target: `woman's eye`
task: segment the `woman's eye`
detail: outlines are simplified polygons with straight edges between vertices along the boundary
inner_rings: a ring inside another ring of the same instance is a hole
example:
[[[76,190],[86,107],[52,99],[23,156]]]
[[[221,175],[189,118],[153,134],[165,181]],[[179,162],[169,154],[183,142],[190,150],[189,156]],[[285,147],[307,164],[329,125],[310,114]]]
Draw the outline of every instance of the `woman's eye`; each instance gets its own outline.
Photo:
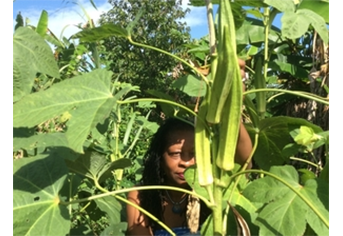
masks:
[[[180,156],[181,153],[179,152],[172,152],[168,154],[173,157],[177,157]]]

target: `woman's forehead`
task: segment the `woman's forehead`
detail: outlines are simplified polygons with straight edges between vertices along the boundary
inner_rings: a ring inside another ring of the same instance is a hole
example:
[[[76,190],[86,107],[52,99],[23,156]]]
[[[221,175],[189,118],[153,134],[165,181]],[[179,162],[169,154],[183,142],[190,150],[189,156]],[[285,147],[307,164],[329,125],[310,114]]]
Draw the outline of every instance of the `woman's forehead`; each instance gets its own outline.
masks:
[[[167,145],[170,145],[183,142],[183,141],[189,143],[194,143],[194,131],[192,130],[175,130],[171,132],[167,135]]]

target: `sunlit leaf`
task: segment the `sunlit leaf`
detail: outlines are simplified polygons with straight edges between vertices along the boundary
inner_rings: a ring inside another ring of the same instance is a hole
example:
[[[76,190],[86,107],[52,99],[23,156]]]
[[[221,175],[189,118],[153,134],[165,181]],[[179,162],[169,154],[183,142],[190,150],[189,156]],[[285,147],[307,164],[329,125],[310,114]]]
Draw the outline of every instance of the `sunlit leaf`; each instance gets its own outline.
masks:
[[[128,38],[128,34],[127,30],[118,25],[108,23],[94,28],[89,28],[79,32],[73,35],[71,38],[75,38],[73,39],[79,38],[81,42],[95,42],[102,39],[106,39],[106,38],[115,36]]]
[[[324,235],[328,234],[328,229],[322,219],[328,223],[328,184],[323,181],[312,179],[308,180],[303,187],[298,182],[299,178],[296,169],[292,166],[275,166],[270,169],[270,173],[274,174],[294,188],[294,192],[286,185],[280,181],[268,175],[261,179],[256,180],[249,184],[243,193],[250,201],[255,202],[266,203],[266,206],[259,209],[259,213],[255,223],[260,226],[260,235],[302,235],[306,227],[306,223],[309,223],[314,230],[320,232]],[[310,206],[312,206],[318,211],[314,213]],[[304,197],[305,201],[300,197],[300,193]],[[314,229],[312,224],[318,224]],[[310,210],[313,214],[308,214]]]
[[[13,150],[15,151],[19,149],[31,149],[39,147],[56,146],[69,147],[68,142],[66,137],[64,133],[45,133],[47,134],[42,134],[36,135],[26,138],[18,138],[14,137],[13,140]]]
[[[54,77],[59,78],[59,73],[57,64],[55,60],[51,49],[41,36],[36,32],[28,28],[24,27],[19,27],[15,32],[13,38],[13,98],[14,102],[20,99],[27,94],[31,92],[33,83],[37,72],[47,74]]]
[[[65,235],[69,232],[70,226],[70,218],[66,206],[60,204],[59,192],[62,188],[67,176],[67,169],[62,158],[58,158],[55,156],[37,156],[39,157],[21,159],[13,161],[13,235]]]
[[[311,127],[316,132],[320,132],[323,130],[319,127],[303,119],[283,116],[279,116],[277,117],[272,117],[263,119],[259,121],[259,134],[258,145],[254,155],[254,159],[260,168],[267,170],[274,165],[279,165],[283,164],[287,161],[287,157],[283,155],[282,151],[287,144],[289,144],[291,137],[289,133],[293,130],[303,125]],[[248,132],[253,142],[255,142],[254,138],[256,130],[250,126],[246,126]]]
[[[306,207],[301,200],[294,194],[290,193],[283,196],[283,201],[278,201],[272,202],[262,209],[262,210],[257,218],[255,223],[260,226],[260,236],[267,235],[301,235],[304,233],[306,226]]]
[[[172,86],[179,89],[185,93],[190,96],[196,97],[200,96],[204,96],[206,93],[206,85],[204,81],[190,74],[190,75],[180,77],[172,83]]]
[[[36,31],[40,36],[44,37],[46,35],[48,27],[48,15],[47,11],[43,10],[40,17],[36,30]]]
[[[99,69],[83,75],[74,77],[73,79],[63,81],[42,92],[30,94],[26,98],[13,105],[13,123],[14,127],[32,127],[45,121],[60,115],[67,111],[70,113],[71,117],[67,123],[67,128],[66,135],[70,148],[78,152],[83,152],[82,146],[89,132],[99,123],[103,122],[109,115],[117,100],[122,98],[129,91],[135,89],[135,87],[128,86],[122,89],[113,96],[111,89],[111,77],[112,73],[105,70]]]
[[[329,0],[302,0],[297,9],[308,9],[313,11],[322,17],[323,17],[326,23],[329,23]]]
[[[319,212],[329,223],[329,184],[325,180],[319,179],[311,179],[305,182],[305,190],[304,195],[311,199],[316,208]],[[329,235],[329,230],[315,212],[310,208],[306,217],[309,224],[314,231],[319,235]]]
[[[300,37],[305,34],[310,24],[312,25],[321,37],[326,44],[328,41],[328,30],[326,24],[324,20],[321,16],[310,10],[306,9],[301,9],[296,12],[285,12],[281,19],[282,27],[282,35],[291,39],[295,39]]]
[[[293,0],[263,0],[264,3],[277,9],[282,12],[294,12],[295,8],[295,5]]]
[[[294,140],[295,142],[300,145],[306,146],[318,140],[322,137],[314,133],[313,129],[312,129],[309,127],[305,126],[301,126],[299,130],[298,136],[297,134],[294,138]]]
[[[313,11],[311,10],[305,9],[301,9],[297,11],[297,15],[302,16],[301,20],[305,18],[307,18],[308,21],[314,28],[318,33],[322,39],[325,44],[327,44],[329,39],[329,34],[327,26],[323,17],[322,17]]]

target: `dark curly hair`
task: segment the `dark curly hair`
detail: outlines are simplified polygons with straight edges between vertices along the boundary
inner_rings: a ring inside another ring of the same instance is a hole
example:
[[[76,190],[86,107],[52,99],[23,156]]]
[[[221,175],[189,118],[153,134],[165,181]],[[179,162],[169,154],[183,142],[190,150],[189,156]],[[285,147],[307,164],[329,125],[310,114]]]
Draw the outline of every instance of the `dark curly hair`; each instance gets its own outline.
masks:
[[[194,132],[194,125],[190,122],[185,121],[177,118],[169,118],[161,125],[157,131],[153,136],[149,147],[144,157],[144,168],[142,178],[140,182],[140,186],[155,185],[164,185],[164,174],[161,168],[161,162],[164,151],[165,151],[169,135],[173,132],[183,130],[181,131],[188,130]],[[141,207],[149,212],[163,222],[163,216],[164,208],[162,204],[165,198],[162,190],[157,189],[155,190],[143,190],[139,192],[139,198]],[[149,220],[150,227],[152,227],[153,231],[161,227],[152,220]],[[184,214],[186,210],[185,208],[183,214]]]

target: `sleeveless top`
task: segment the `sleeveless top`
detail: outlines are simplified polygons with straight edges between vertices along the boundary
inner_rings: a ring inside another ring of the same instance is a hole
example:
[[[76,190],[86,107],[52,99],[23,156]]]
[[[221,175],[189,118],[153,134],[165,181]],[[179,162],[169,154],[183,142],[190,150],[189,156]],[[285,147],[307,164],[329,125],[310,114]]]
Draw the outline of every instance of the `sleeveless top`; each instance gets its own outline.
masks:
[[[178,236],[200,236],[200,231],[198,231],[195,233],[190,233],[190,232],[189,228],[183,227],[178,227],[170,229]],[[171,234],[164,229],[158,229],[160,230],[155,230],[154,235],[155,236],[171,236]]]

